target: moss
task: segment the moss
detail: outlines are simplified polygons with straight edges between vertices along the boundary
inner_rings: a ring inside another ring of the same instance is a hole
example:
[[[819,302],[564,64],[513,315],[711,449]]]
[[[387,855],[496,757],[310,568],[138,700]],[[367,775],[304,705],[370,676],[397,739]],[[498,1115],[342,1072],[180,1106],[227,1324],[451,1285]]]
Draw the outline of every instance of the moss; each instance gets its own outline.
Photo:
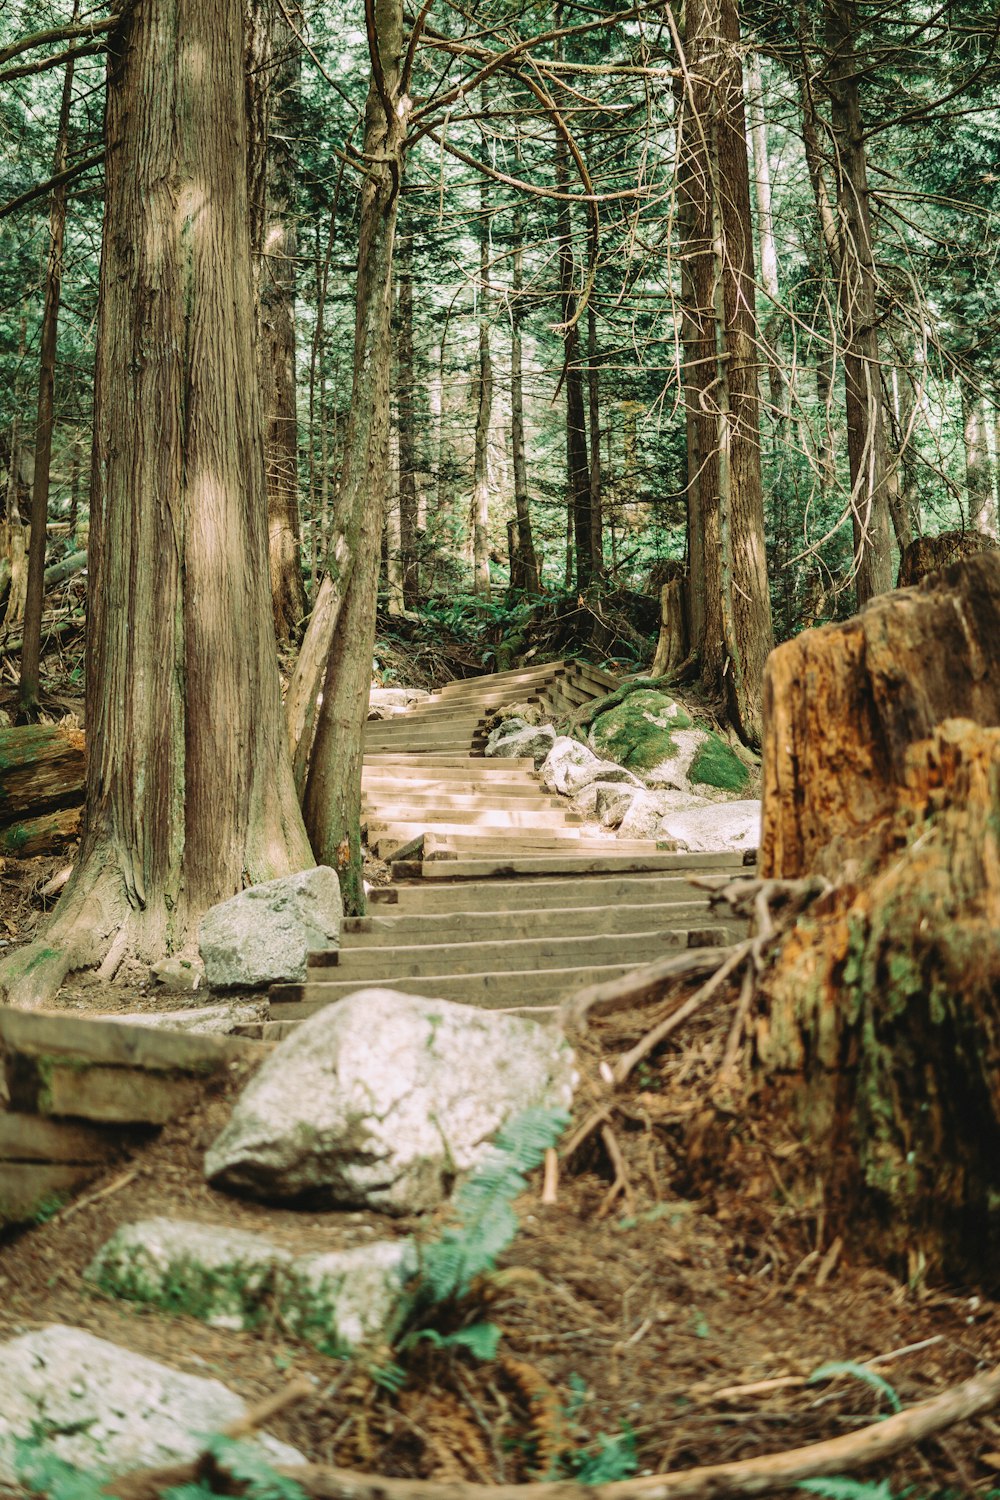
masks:
[[[689,771],[689,779],[692,784],[709,785],[726,791],[740,791],[746,786],[749,776],[748,769],[731,748],[714,732],[709,732],[704,744],[696,752]]]
[[[692,728],[692,721],[685,710],[664,694],[650,690],[639,690],[631,693],[619,703],[596,717],[592,726],[595,748],[621,764],[637,770],[651,770],[663,761],[677,757],[678,748],[673,739],[674,731]]]

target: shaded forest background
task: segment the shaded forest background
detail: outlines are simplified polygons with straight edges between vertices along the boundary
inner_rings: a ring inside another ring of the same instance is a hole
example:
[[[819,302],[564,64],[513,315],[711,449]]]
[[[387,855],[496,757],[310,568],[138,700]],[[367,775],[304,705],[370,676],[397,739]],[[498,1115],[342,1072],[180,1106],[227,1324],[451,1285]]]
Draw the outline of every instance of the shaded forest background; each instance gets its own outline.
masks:
[[[428,601],[449,620],[489,618],[489,592],[581,590],[595,577],[614,587],[652,592],[688,555],[688,502],[699,473],[684,406],[691,403],[691,233],[683,140],[696,140],[684,76],[701,6],[691,0],[683,14],[661,7],[444,6],[424,21],[409,91],[413,101],[397,231],[393,320],[391,470],[381,592],[389,609]],[[856,518],[875,492],[891,504],[892,582],[900,547],[923,533],[997,531],[997,216],[1000,205],[997,20],[989,6],[837,3],[746,7],[721,65],[738,68],[746,105],[757,322],[752,362],[762,395],[759,424],[770,602],[776,638],[853,611],[859,558]],[[275,597],[279,637],[296,639],[325,563],[351,395],[356,251],[369,50],[361,8],[261,3],[248,12],[248,84],[269,96],[270,131],[256,142],[264,365],[273,380],[268,461],[273,544],[276,503],[302,542]],[[7,651],[21,634],[9,567],[29,514],[54,173],[68,173],[49,494],[50,565],[84,544],[88,515],[93,361],[101,240],[105,50],[101,33],[18,53],[0,66],[0,370]],[[861,480],[852,470],[844,370],[863,341],[876,433]],[[66,7],[8,3],[0,20],[0,44],[71,20]],[[863,157],[871,246],[858,234],[859,181],[852,149]],[[572,524],[581,486],[590,497],[591,556]],[[254,58],[253,18],[268,31],[264,50]],[[537,575],[523,545],[529,515]],[[509,61],[483,78],[490,57]]]

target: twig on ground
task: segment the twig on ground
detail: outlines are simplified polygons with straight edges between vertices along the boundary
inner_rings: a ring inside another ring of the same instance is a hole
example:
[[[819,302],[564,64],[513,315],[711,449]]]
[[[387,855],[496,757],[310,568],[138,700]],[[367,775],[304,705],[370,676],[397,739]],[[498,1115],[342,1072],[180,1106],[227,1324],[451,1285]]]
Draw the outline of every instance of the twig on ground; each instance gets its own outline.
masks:
[[[650,1030],[631,1050],[620,1057],[614,1069],[614,1080],[617,1085],[624,1083],[637,1063],[647,1056],[656,1046],[708,1001],[728,978],[752,952],[754,940],[749,940],[728,951],[727,956],[707,982],[658,1025]]]
[[[565,1480],[514,1485],[484,1485],[375,1476],[323,1466],[306,1465],[282,1468],[278,1472],[297,1482],[312,1500],[719,1500],[731,1496],[763,1495],[795,1486],[808,1479],[845,1473],[888,1459],[955,1424],[987,1410],[1000,1402],[1000,1365],[926,1401],[849,1434],[783,1452],[593,1486]],[[197,1467],[187,1463],[167,1469],[138,1471],[109,1482],[108,1493],[122,1500],[158,1500],[164,1488],[190,1481]]]
[[[140,1169],[134,1166],[100,1189],[73,1202],[53,1216],[53,1220],[65,1220],[86,1208],[113,1195],[130,1184],[139,1175]]]

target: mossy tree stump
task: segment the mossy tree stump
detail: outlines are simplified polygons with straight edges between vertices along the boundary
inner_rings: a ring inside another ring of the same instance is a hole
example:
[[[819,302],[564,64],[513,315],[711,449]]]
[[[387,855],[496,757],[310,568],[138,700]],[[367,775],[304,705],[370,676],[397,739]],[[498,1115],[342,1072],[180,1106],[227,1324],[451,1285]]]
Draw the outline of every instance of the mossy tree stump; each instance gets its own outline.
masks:
[[[828,1236],[836,1234],[895,1266],[989,1283],[1000,1280],[1000,912],[1000,553],[972,558],[904,593],[882,596],[852,622],[807,633],[774,653],[767,673],[763,875],[794,878],[819,871],[835,883],[785,938],[762,981],[752,1065],[762,1107],[788,1113],[804,1143],[803,1176],[819,1177]]]

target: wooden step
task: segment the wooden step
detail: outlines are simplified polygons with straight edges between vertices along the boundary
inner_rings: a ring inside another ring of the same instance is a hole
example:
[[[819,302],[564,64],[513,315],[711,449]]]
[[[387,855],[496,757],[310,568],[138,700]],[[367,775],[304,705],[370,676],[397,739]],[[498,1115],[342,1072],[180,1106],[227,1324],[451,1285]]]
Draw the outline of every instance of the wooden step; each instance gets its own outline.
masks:
[[[538,909],[530,903],[530,888],[525,894],[525,905],[504,909],[446,911],[442,912],[412,911],[396,906],[375,905],[367,916],[344,918],[341,929],[341,948],[391,946],[397,943],[412,945],[511,938],[515,936],[626,934],[652,929],[727,927],[726,918],[714,915],[705,899],[696,899],[603,906],[583,905]]]
[[[430,810],[507,811],[511,812],[556,811],[564,813],[574,821],[580,818],[567,799],[545,794],[539,785],[533,795],[525,795],[526,787],[523,792],[471,789],[467,791],[445,786],[428,789],[403,783],[388,787],[365,785],[362,792],[362,803],[373,809],[404,806],[420,813]]]
[[[449,807],[437,799],[423,805],[409,801],[381,800],[374,803],[366,799],[368,829],[420,826],[424,828],[482,829],[559,832],[567,827],[582,827],[584,822],[582,814],[539,804],[529,808],[465,807]]]
[[[623,934],[609,934],[525,937],[488,941],[471,941],[432,945],[421,944],[390,947],[352,947],[309,954],[308,978],[326,977],[389,985],[429,974],[462,974],[492,971],[565,969],[572,967],[601,967],[620,963],[653,962],[670,951],[693,946],[704,946],[702,928],[692,942],[687,929],[666,928]]]
[[[485,789],[502,791],[506,787],[544,789],[540,777],[533,764],[493,759],[463,757],[455,765],[445,761],[427,762],[418,757],[366,758],[363,765],[362,785],[417,781],[438,784],[474,784]]]
[[[551,853],[539,855],[522,855],[515,852],[508,857],[497,855],[484,858],[440,859],[424,859],[418,869],[401,871],[401,875],[432,880],[447,880],[540,875],[616,873],[624,874],[650,870],[744,870],[742,857],[711,854],[704,855],[657,852],[644,855]]]
[[[578,906],[611,908],[617,905],[697,900],[700,896],[683,872],[599,872],[549,877],[536,875],[512,879],[422,880],[372,889],[367,899],[372,913],[412,914],[434,912],[499,912],[524,908],[527,903],[537,912]],[[714,867],[699,873],[731,873]]]
[[[490,767],[496,765],[499,774],[503,774],[503,768],[508,768],[535,771],[534,759],[529,757],[486,759],[482,757],[471,757],[468,750],[415,751],[401,752],[397,750],[371,750],[365,749],[364,766],[410,765],[415,766],[419,763],[424,769],[441,765],[457,768],[486,768],[487,774]]]
[[[595,968],[515,971],[506,973],[440,974],[408,978],[392,987],[414,994],[452,1000],[483,1008],[504,1008],[540,1004],[556,1009],[562,1000],[585,986],[613,979],[642,965],[624,963]],[[369,986],[356,980],[307,981],[301,984],[275,985],[270,990],[271,1016],[274,1020],[302,1019],[326,1005]]]

